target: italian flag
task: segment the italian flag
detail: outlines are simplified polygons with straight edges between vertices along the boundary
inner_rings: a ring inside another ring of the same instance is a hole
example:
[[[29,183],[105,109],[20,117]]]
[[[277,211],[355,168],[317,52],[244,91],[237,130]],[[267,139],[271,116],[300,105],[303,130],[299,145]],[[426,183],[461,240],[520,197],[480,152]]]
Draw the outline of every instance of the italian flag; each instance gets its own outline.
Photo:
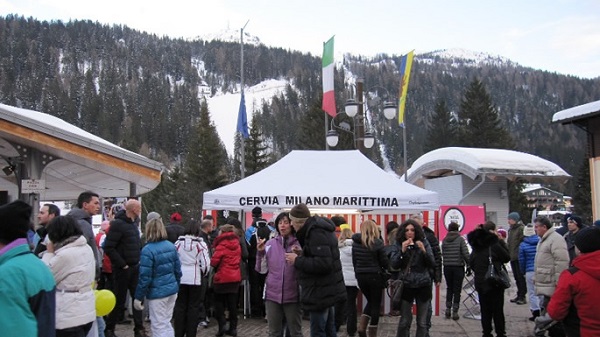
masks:
[[[334,87],[334,59],[333,55],[334,45],[334,37],[331,37],[324,45],[322,61],[323,73],[322,72],[323,90],[323,100],[322,109],[328,114],[334,118],[336,114],[335,98]]]

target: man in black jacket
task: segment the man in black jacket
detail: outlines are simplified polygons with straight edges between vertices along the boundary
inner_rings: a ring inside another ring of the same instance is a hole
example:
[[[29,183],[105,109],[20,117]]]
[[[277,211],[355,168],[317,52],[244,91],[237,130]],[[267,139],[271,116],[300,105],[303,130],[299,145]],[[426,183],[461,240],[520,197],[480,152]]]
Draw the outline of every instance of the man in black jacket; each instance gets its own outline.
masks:
[[[48,203],[42,206],[37,217],[38,219],[38,224],[40,227],[36,230],[39,240],[34,250],[34,254],[40,257],[40,253],[46,251],[46,237],[47,233],[46,228],[47,224],[54,218],[60,215],[60,209],[56,205]]]
[[[131,199],[126,202],[125,209],[118,212],[111,224],[110,230],[106,237],[104,245],[104,250],[111,260],[113,271],[116,290],[116,304],[114,309],[108,316],[106,323],[105,337],[115,337],[114,329],[117,322],[123,314],[126,298],[127,291],[129,290],[130,294],[134,294],[138,283],[141,245],[140,233],[135,221],[140,217],[141,211],[141,203],[137,200]],[[143,325],[142,312],[133,308],[134,330],[135,337],[146,337]]]
[[[337,239],[335,235],[335,225],[328,219],[311,215],[308,207],[304,204],[298,204],[291,209],[290,214],[292,225],[296,231],[296,236],[302,248],[293,246],[294,253],[286,253],[286,261],[293,264],[297,271],[297,275],[301,290],[301,300],[303,309],[309,312],[310,320],[311,336],[336,337],[334,310],[335,303],[345,300],[346,294]]]

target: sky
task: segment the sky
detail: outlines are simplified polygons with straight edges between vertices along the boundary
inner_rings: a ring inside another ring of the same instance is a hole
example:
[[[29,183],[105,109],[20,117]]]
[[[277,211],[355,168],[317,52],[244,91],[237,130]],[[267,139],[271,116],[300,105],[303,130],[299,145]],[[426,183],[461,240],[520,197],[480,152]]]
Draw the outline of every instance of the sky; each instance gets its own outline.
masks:
[[[417,1],[395,0],[347,0],[343,1],[321,0],[168,0],[107,0],[99,1],[77,0],[0,0],[0,15],[16,14],[43,20],[91,20],[106,24],[121,24],[139,30],[163,36],[191,38],[213,34],[224,29],[240,29],[247,23],[245,31],[258,37],[267,45],[322,55],[322,43],[335,35],[335,54],[348,53],[371,56],[381,53],[401,55],[414,49],[417,54],[436,50],[459,48],[503,56],[524,66],[586,78],[600,77],[600,0],[516,0],[494,1],[470,0],[425,0]]]

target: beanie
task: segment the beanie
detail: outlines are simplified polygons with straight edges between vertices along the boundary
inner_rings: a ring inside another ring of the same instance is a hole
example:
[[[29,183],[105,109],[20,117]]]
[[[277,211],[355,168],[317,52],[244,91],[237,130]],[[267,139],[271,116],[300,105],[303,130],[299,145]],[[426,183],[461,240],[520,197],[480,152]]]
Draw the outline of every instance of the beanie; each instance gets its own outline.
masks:
[[[507,231],[505,229],[501,228],[497,230],[498,234],[504,239],[508,238],[507,237]]]
[[[153,211],[147,214],[147,221],[149,221],[155,219],[160,219],[161,217],[159,213]],[[173,215],[177,214],[179,213],[175,213]],[[180,218],[181,220],[181,217]]]
[[[173,213],[172,213],[170,218],[171,222],[180,222],[182,220],[182,216],[177,212]]]
[[[305,219],[311,216],[310,212],[306,204],[301,203],[296,205],[290,210],[290,216],[291,220],[295,220],[293,218],[301,219]]]
[[[261,208],[257,206],[252,209],[252,217],[257,218],[262,216],[262,210]]]
[[[583,228],[583,223],[582,218],[576,215],[571,214],[567,219],[567,221],[572,221],[576,223],[577,227],[581,228],[579,229]]]
[[[520,220],[520,215],[516,212],[512,212],[508,214],[508,219],[517,222]]]
[[[110,225],[110,221],[106,220],[102,221],[102,222],[100,226],[101,230],[105,232],[107,231]]]
[[[0,207],[0,242],[6,244],[20,238],[27,238],[27,233],[30,228],[30,220],[32,209],[30,205],[20,200],[18,200]]]
[[[530,236],[532,236],[536,234],[535,231],[534,226],[531,224],[526,225],[528,226],[524,226],[523,231],[523,235],[527,237]]]
[[[338,227],[340,227],[340,230],[348,229],[351,230],[351,228],[349,224],[342,224]]]
[[[594,252],[600,249],[600,229],[592,227],[587,227],[580,230],[575,237],[575,246],[579,249],[581,253],[587,253]]]

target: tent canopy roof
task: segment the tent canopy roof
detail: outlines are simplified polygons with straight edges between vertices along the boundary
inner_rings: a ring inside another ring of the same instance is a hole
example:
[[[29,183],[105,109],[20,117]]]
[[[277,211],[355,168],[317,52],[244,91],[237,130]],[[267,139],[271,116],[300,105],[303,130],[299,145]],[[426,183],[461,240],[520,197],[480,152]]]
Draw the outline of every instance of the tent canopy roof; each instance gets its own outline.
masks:
[[[461,173],[473,180],[480,175],[485,175],[489,178],[500,176],[510,179],[522,178],[528,181],[542,181],[557,180],[562,183],[572,177],[556,164],[534,155],[516,151],[501,149],[477,148],[447,147],[434,150],[423,155],[415,161],[408,171],[408,181],[414,183],[423,179],[439,177]]]
[[[67,200],[76,198],[82,191],[91,190],[104,197],[121,197],[130,195],[130,185],[135,183],[137,195],[150,191],[160,183],[162,164],[130,151],[126,150],[66,122],[59,118],[40,112],[0,104],[0,154],[7,162],[26,163],[37,153],[40,157],[38,165],[42,166],[41,179],[45,181],[45,191],[39,194],[42,200]],[[15,175],[6,176],[0,175],[3,179],[17,185]]]
[[[204,193],[204,209],[250,210],[257,206],[267,210],[288,209],[300,202],[306,203],[311,209],[340,209],[364,211],[392,211],[429,210],[438,208],[438,193],[425,190],[400,180],[395,174],[384,171],[357,150],[345,151],[296,151],[290,153],[274,164],[255,174],[223,187]]]

